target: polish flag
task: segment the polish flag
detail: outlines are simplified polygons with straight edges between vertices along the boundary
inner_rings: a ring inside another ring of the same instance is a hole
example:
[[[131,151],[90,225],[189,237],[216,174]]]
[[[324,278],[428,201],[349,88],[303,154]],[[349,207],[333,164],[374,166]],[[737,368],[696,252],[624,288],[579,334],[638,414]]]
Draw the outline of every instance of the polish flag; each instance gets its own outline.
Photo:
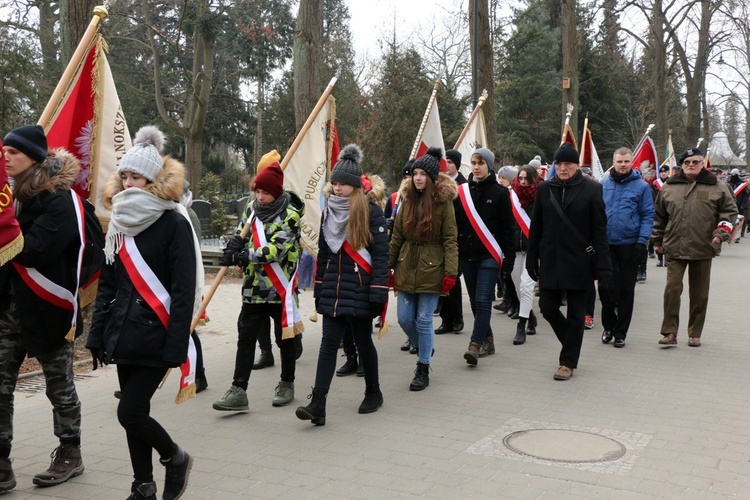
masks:
[[[474,151],[479,148],[487,148],[488,145],[485,120],[482,107],[478,103],[477,107],[465,127],[464,132],[453,148],[461,153],[462,161],[459,167],[462,174],[466,177],[471,173],[471,156]]]
[[[653,141],[649,135],[645,134],[633,154],[633,160],[632,162],[633,168],[644,171],[649,168],[656,170],[658,165],[657,152]]]
[[[580,163],[582,165],[590,165],[594,177],[598,180],[604,178],[604,170],[594,144],[590,129],[588,127],[588,118],[586,121],[581,142]]]
[[[440,170],[443,172],[447,171],[447,165],[445,159],[445,147],[443,139],[437,101],[435,100],[433,104],[423,130],[421,137],[419,139],[419,145],[416,153],[415,158],[419,158],[425,154],[428,148],[433,147],[440,148],[443,156],[440,161]]]

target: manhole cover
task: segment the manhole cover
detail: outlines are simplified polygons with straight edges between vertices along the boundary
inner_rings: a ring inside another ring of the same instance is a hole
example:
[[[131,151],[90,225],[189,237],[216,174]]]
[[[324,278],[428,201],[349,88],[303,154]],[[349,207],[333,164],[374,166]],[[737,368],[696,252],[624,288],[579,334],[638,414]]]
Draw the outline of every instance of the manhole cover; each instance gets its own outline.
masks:
[[[557,429],[533,429],[514,432],[506,436],[503,440],[504,445],[509,449],[519,454],[550,461],[573,463],[586,463],[610,461],[616,460],[625,455],[626,449],[622,444],[612,439],[597,434],[580,431]]]

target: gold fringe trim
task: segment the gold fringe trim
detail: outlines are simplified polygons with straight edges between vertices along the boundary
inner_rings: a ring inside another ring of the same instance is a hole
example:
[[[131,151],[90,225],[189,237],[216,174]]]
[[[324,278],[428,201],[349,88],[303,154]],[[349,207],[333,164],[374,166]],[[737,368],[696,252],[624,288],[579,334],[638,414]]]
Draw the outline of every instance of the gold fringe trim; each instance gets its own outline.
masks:
[[[282,340],[292,339],[297,335],[299,335],[304,332],[304,324],[300,321],[291,326],[284,327],[282,330]]]
[[[177,404],[181,404],[195,397],[196,395],[196,384],[191,382],[186,388],[180,389],[176,397],[175,402]]]
[[[14,257],[22,251],[24,243],[23,235],[19,232],[18,236],[6,245],[0,249],[0,267],[14,258]]]
[[[385,320],[382,324],[381,328],[379,329],[378,338],[380,340],[382,340],[389,329],[387,320],[386,322]]]
[[[98,279],[92,283],[86,288],[80,288],[79,293],[80,307],[83,308],[94,302],[96,298],[98,287]]]
[[[75,339],[76,326],[77,325],[73,324],[68,332],[65,337],[66,342],[73,342]]]
[[[100,144],[104,86],[104,66],[103,61],[108,51],[108,45],[101,34],[97,34],[94,39],[95,47],[94,46],[95,54],[94,65],[92,69],[92,94],[94,98],[94,111],[93,120],[94,126],[92,130],[90,138],[89,171],[88,186],[89,194],[89,201],[96,205],[97,200],[98,178],[98,171],[100,152]],[[105,233],[108,226],[103,226]]]
[[[316,311],[314,311],[312,315],[309,318],[310,321],[313,322],[317,322],[318,320],[318,315]]]

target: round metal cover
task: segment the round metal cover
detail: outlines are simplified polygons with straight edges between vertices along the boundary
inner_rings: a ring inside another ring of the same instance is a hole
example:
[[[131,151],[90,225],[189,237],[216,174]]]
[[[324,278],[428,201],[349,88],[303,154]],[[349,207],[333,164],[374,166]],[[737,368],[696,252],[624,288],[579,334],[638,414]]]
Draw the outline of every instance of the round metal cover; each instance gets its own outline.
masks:
[[[506,436],[503,440],[504,445],[509,449],[519,454],[543,460],[570,463],[591,463],[617,460],[626,454],[626,449],[622,444],[610,438],[589,432],[558,429],[533,429],[514,432]]]

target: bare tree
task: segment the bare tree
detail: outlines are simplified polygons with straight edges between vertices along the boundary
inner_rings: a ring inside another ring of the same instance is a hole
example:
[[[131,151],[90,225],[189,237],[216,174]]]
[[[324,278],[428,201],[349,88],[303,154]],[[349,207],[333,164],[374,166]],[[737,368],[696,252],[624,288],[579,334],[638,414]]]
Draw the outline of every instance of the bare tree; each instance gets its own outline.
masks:
[[[447,13],[441,20],[441,28],[430,31],[427,37],[423,31],[418,31],[418,49],[422,55],[425,66],[427,70],[427,74],[436,75],[445,67],[444,77],[445,87],[453,91],[469,83],[471,78],[471,67],[469,39],[467,31],[468,23],[466,13]]]

